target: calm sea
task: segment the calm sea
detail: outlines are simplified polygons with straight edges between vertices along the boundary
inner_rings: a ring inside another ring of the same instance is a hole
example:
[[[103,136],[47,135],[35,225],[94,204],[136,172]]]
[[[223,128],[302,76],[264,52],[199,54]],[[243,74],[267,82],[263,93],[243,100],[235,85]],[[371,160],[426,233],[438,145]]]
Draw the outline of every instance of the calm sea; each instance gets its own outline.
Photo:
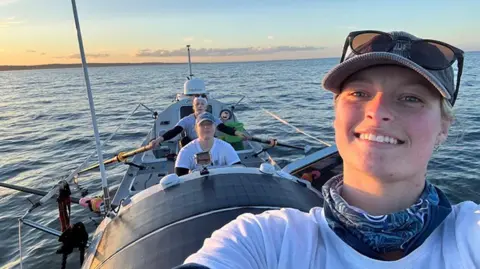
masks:
[[[47,190],[60,179],[66,176],[85,160],[95,150],[95,146],[87,97],[81,69],[45,70],[0,72],[0,181],[25,186]],[[236,108],[237,115],[256,136],[275,137],[284,142],[302,146],[307,144],[321,149],[321,144],[266,114],[263,109],[269,110],[288,122],[315,137],[333,143],[331,93],[321,90],[320,81],[327,70],[337,63],[338,59],[209,64],[193,64],[194,75],[205,80],[209,91],[217,98],[227,103],[236,104],[243,96],[247,96]],[[467,53],[461,91],[455,108],[457,119],[451,130],[448,142],[438,151],[430,164],[429,179],[443,189],[453,202],[472,200],[480,204],[480,101],[477,97],[480,90],[480,53]],[[160,111],[172,102],[176,93],[182,91],[188,67],[180,65],[141,66],[89,68],[101,137],[105,139],[126,119],[139,103]],[[0,188],[0,268],[19,268],[18,233],[18,219],[31,204],[28,199],[35,201],[39,197]],[[24,226],[22,230],[24,267],[29,268],[60,268],[61,256],[54,253],[59,245],[55,237]],[[118,152],[138,147],[151,127],[152,122],[151,113],[141,107],[104,149],[107,158]],[[58,230],[56,205],[53,201],[30,214],[28,218]],[[276,148],[270,154],[283,165],[302,156],[301,152]],[[100,194],[99,172],[80,178],[80,184],[94,194]],[[96,225],[89,219],[91,215],[85,210],[74,205],[72,222],[83,221],[91,233]],[[107,174],[111,185],[118,185],[126,168],[123,164],[108,168]],[[67,268],[78,268],[79,259],[77,254],[70,256]]]

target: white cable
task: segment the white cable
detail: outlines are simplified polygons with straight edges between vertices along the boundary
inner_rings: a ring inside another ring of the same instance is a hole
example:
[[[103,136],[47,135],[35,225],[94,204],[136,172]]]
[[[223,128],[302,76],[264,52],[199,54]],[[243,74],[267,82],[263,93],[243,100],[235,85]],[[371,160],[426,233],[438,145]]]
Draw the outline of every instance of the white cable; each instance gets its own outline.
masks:
[[[76,176],[81,169],[83,169],[90,159],[98,152],[95,150],[88,156],[82,164],[78,167],[67,177],[66,181],[70,183],[72,179]],[[139,104],[133,111],[124,121],[121,125],[119,125],[115,131],[101,144],[102,147],[106,145],[118,132],[124,124],[126,124],[128,120],[129,120],[142,104]]]
[[[263,110],[268,114],[279,121],[286,125],[291,127],[298,132],[319,142],[327,146],[331,146],[332,145],[328,143],[311,135],[296,127],[281,118],[273,113],[263,108],[260,108]]]
[[[323,144],[327,146],[331,146],[331,144],[315,137],[296,127],[281,118],[273,113],[262,107],[257,104],[256,103],[256,102],[249,97],[245,95],[244,96],[246,97],[252,102],[254,103],[261,109],[266,113],[268,114],[282,123],[288,126],[293,128],[296,131]]]
[[[23,265],[22,250],[22,238],[21,231],[22,223],[21,218],[18,219],[19,223],[18,225],[19,241],[19,248],[20,264],[20,268],[23,269]]]

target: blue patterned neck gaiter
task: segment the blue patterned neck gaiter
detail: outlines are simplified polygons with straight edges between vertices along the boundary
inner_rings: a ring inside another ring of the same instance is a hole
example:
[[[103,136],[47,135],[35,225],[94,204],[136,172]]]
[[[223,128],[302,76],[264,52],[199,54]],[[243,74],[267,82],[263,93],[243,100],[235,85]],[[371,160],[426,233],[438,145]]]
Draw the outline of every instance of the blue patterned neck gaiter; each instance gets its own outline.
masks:
[[[326,218],[329,226],[343,241],[362,254],[371,258],[382,260],[380,254],[396,251],[402,251],[406,256],[423,243],[426,239],[442,222],[452,210],[450,203],[444,194],[438,189],[427,181],[424,189],[417,202],[407,209],[397,212],[385,215],[377,216],[373,216],[362,210],[351,206],[341,197],[340,192],[343,182],[343,176],[339,175],[329,180],[322,188],[322,193],[324,197],[324,209]]]

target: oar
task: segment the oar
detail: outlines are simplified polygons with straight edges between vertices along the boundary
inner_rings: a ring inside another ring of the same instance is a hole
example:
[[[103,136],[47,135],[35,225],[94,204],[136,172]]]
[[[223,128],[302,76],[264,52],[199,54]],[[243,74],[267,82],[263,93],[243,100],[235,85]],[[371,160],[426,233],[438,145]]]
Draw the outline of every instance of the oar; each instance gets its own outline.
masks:
[[[311,146],[307,145],[304,147],[296,146],[283,143],[277,142],[275,144],[276,146],[280,146],[288,148],[303,150],[305,154],[311,150]],[[266,144],[270,144],[270,140],[258,138],[256,137],[252,137],[250,140]]]
[[[147,145],[139,148],[128,152],[121,152],[116,155],[116,156],[104,161],[104,165],[105,165],[118,162],[122,162],[126,160],[127,158],[135,155],[152,149],[152,146],[149,144]],[[97,164],[96,164],[82,170],[77,174],[81,174],[97,168],[101,165]]]
[[[0,182],[0,187],[8,188],[11,189],[23,192],[37,195],[44,196],[48,194],[48,192],[36,189],[20,186],[15,185],[11,184],[5,183]],[[71,197],[71,202],[78,204],[79,202],[79,198],[73,197]]]

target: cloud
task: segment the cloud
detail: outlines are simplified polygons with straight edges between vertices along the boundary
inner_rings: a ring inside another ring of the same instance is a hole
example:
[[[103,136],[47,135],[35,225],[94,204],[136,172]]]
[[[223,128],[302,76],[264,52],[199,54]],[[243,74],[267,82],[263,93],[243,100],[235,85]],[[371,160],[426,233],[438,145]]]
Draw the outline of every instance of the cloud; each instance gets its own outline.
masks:
[[[5,6],[18,1],[19,0],[0,0],[0,6]]]
[[[106,53],[96,53],[91,54],[86,54],[86,57],[89,58],[105,58],[110,56],[110,54]],[[80,59],[80,54],[71,54],[73,55],[63,56],[59,56],[53,58],[66,59]],[[44,55],[43,53],[42,55]]]
[[[321,50],[325,47],[303,46],[277,46],[275,47],[269,47],[265,48],[259,47],[228,48],[211,48],[191,49],[192,54],[196,56],[236,56],[255,55],[276,54],[274,53],[289,52],[310,51]],[[158,50],[145,49],[139,50],[136,54],[137,57],[162,57],[185,56],[187,52],[183,49],[172,50],[156,49]]]
[[[203,39],[204,43],[211,43],[214,41],[209,39],[204,39],[204,41]]]
[[[29,50],[24,51],[27,53],[38,53],[40,55],[46,55],[46,53],[34,50],[29,49]],[[58,58],[60,58],[59,56]]]
[[[269,35],[267,38],[267,39],[272,40],[274,39],[274,36]]]
[[[194,37],[185,37],[183,40],[187,42],[193,41],[194,39]]]
[[[17,18],[15,17],[8,17],[10,18],[1,19],[0,17],[0,28],[6,28],[12,25],[19,24],[25,23],[23,22],[25,21],[20,21],[14,20]]]

